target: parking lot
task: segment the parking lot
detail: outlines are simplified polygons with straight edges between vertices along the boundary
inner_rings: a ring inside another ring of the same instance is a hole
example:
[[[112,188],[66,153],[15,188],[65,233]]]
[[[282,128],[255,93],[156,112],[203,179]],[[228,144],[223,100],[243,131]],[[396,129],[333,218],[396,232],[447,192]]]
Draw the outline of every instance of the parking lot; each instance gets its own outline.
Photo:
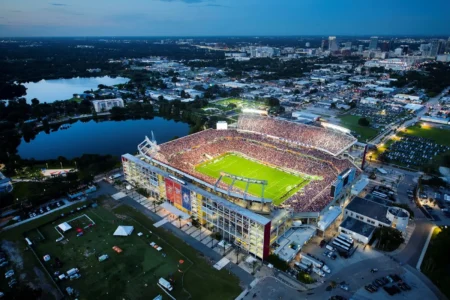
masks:
[[[438,144],[430,139],[407,135],[402,137],[389,146],[387,150],[380,156],[389,162],[396,162],[409,167],[424,165],[430,161],[437,155],[445,152],[450,151],[450,147]]]
[[[406,112],[403,108],[394,109],[390,106],[381,107],[377,107],[365,105],[360,105],[352,111],[351,115],[367,117],[376,128],[380,126],[384,126],[392,123],[397,122],[403,119],[406,120]],[[404,117],[400,118],[399,119],[399,115],[405,115]]]
[[[324,239],[320,237],[316,236],[310,240],[311,241],[302,248],[302,252],[310,254],[314,256],[323,261],[329,267],[331,271],[330,276],[340,271],[350,264],[356,263],[368,259],[376,258],[383,256],[379,252],[375,251],[369,246],[365,247],[361,244],[355,243],[356,250],[351,257],[347,258],[341,257],[337,252],[333,252],[335,259],[325,255],[333,251],[328,250],[325,246],[320,247],[321,240],[326,240],[330,245],[332,240],[331,236],[326,236]],[[322,279],[316,274],[312,273],[312,277],[319,281],[327,280],[328,274]]]

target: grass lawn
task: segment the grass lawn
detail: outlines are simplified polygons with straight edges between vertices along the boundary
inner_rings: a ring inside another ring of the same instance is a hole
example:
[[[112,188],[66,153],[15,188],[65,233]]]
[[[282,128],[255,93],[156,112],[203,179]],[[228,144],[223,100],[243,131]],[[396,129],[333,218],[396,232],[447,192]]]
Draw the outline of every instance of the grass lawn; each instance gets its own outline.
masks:
[[[69,285],[80,292],[80,299],[108,299],[118,297],[128,299],[140,299],[144,294],[151,298],[156,296],[162,292],[156,284],[160,277],[168,278],[172,277],[174,281],[174,295],[181,297],[183,293],[181,286],[182,273],[177,269],[186,270],[191,264],[186,258],[155,235],[150,234],[146,228],[125,216],[120,218],[104,208],[98,207],[85,210],[39,228],[39,232],[44,236],[46,240],[34,240],[36,251],[39,257],[49,254],[53,259],[57,257],[63,262],[62,268],[57,268],[52,261],[45,264],[51,275],[56,271],[64,272],[74,267],[79,268],[82,278],[71,281],[67,280],[60,283],[63,290]],[[64,235],[69,241],[56,243],[55,240],[61,236],[54,227],[61,222],[68,222],[73,228]],[[112,236],[119,224],[135,227],[134,231],[130,236],[124,237]],[[84,236],[76,237],[76,229],[88,226],[93,220],[94,226],[85,230]],[[152,240],[164,249],[160,253],[148,245]],[[110,258],[103,262],[98,262],[98,257],[106,253]],[[121,248],[123,252],[119,254],[112,249],[113,245]],[[184,264],[179,267],[177,262],[181,259],[185,260]],[[144,236],[138,237],[137,232],[143,232]],[[37,238],[36,233],[31,236]],[[163,258],[162,253],[168,255]]]
[[[247,100],[236,98],[230,98],[228,99],[220,100],[216,102],[213,103],[213,104],[225,107],[229,105],[230,104],[234,104],[239,108],[267,108],[267,106],[263,103],[265,102],[254,100]]]
[[[450,228],[443,229],[436,227],[433,232],[431,240],[421,266],[421,271],[430,278],[433,282],[441,291],[445,295],[450,299],[450,260],[448,254],[450,251]]]
[[[51,275],[55,271],[64,272],[74,267],[79,269],[82,277],[73,281],[67,280],[59,283],[62,290],[69,285],[80,292],[79,299],[152,299],[160,293],[165,299],[169,299],[156,284],[160,277],[174,279],[172,295],[178,299],[200,299],[210,299],[211,294],[216,299],[234,299],[241,291],[238,279],[225,270],[217,271],[195,250],[162,228],[152,227],[154,222],[132,208],[122,205],[112,211],[101,206],[80,211],[49,224],[44,224],[52,220],[63,212],[67,213],[72,207],[18,227],[6,232],[2,237],[9,242],[14,242],[27,263],[27,268],[21,271],[32,274],[38,265],[30,250],[24,252],[25,242],[22,236],[24,232],[33,241],[39,258],[48,253],[53,260],[44,264]],[[60,235],[54,227],[67,220],[73,229],[65,233],[68,242],[54,242]],[[132,235],[125,237],[114,237],[113,233],[118,225],[135,226]],[[76,238],[76,228],[83,228],[94,221],[95,225],[85,230],[84,236]],[[56,256],[65,264],[59,269],[52,265]],[[164,249],[160,253],[148,244],[153,241]],[[98,255],[107,254],[110,258],[103,262],[98,262]],[[113,245],[119,247],[124,251],[119,254],[112,250]],[[138,231],[144,233],[142,237],[137,236]],[[183,264],[179,264],[180,259],[184,260]],[[161,256],[164,252],[166,257]]]
[[[399,137],[406,134],[430,139],[434,141],[438,144],[450,146],[450,130],[446,129],[443,129],[427,125],[422,124],[420,125],[416,125],[409,127],[404,131],[398,133]]]
[[[221,171],[240,176],[262,180],[267,180],[268,184],[264,190],[264,197],[272,199],[274,204],[278,205],[286,199],[308,184],[310,180],[301,176],[288,173],[279,169],[275,168],[256,162],[235,154],[227,154],[219,158],[209,161],[196,166],[196,170],[201,173],[214,178],[219,178]],[[262,190],[261,185],[255,184],[250,184],[248,190],[250,194],[260,197]],[[244,191],[246,187],[246,183],[241,181],[236,181],[235,185]],[[225,183],[230,184],[233,180],[230,178],[221,178]]]
[[[355,116],[347,114],[345,115],[338,116],[340,120],[340,124],[344,127],[357,133],[359,136],[358,140],[363,141],[365,141],[364,142],[373,138],[377,135],[379,131],[376,129],[369,127],[360,126],[357,121],[362,117],[358,116]]]

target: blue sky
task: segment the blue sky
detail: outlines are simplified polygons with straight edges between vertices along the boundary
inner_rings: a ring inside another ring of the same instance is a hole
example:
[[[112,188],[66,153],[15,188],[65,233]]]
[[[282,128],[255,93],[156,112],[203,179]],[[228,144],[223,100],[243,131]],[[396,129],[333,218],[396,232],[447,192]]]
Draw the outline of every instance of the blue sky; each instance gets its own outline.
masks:
[[[450,0],[224,0],[66,0],[0,0],[0,36],[150,36],[247,35],[400,35],[450,35]]]

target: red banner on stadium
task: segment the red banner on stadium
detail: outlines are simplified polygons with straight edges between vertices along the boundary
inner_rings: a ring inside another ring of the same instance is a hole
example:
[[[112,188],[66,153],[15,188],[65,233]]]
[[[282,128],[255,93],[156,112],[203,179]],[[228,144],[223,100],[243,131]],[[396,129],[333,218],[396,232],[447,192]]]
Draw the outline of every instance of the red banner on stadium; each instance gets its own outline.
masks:
[[[175,193],[174,186],[174,182],[166,178],[165,177],[166,195],[167,199],[171,202],[173,203],[175,199]]]
[[[178,206],[182,206],[182,196],[181,185],[179,183],[173,182],[174,190],[174,203],[180,205]]]

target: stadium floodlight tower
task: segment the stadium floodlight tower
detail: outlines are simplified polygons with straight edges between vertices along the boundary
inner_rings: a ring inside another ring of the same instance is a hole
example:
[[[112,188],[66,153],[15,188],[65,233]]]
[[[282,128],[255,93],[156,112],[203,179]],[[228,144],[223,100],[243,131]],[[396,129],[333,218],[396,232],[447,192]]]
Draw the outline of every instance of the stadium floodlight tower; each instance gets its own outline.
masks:
[[[139,144],[137,148],[138,148],[138,152],[142,155],[150,159],[160,150],[160,146],[157,143],[154,136],[153,131],[151,131],[151,135],[152,139],[150,140],[146,135],[144,141]]]

